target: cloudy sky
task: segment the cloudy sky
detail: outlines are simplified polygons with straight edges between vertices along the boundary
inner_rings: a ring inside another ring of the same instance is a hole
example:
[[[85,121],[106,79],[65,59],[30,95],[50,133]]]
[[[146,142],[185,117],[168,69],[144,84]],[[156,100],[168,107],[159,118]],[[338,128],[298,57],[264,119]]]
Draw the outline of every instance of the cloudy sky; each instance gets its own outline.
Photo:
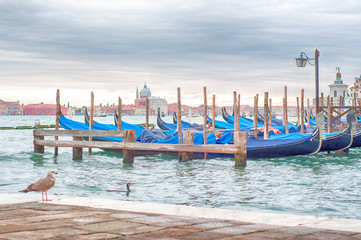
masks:
[[[215,93],[218,105],[232,104],[232,91],[240,92],[242,104],[253,103],[253,96],[259,92],[263,103],[263,93],[267,90],[274,104],[281,104],[284,84],[288,86],[290,102],[294,102],[301,89],[305,88],[305,98],[314,97],[314,67],[296,68],[295,59],[302,51],[312,58],[316,47],[320,52],[320,90],[328,94],[328,85],[335,79],[336,67],[340,67],[343,81],[351,86],[361,72],[361,4],[356,0],[333,1],[295,0],[97,0],[0,0],[0,98],[7,101],[18,100],[22,103],[55,103],[56,88],[60,89],[62,102],[77,106],[90,105],[90,92],[95,91],[95,104],[116,102],[119,95],[125,104],[134,103],[136,87],[142,88],[145,81],[155,96],[165,97],[170,102],[176,102],[176,89],[180,86],[182,93],[182,103],[194,105],[203,104],[203,86],[207,86],[209,97]]]

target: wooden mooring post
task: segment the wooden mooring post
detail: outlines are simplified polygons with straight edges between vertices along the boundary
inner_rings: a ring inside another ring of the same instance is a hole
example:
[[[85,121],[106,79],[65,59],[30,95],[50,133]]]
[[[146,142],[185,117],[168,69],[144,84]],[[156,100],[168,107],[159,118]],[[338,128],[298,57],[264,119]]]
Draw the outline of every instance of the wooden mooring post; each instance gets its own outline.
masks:
[[[268,133],[269,128],[269,124],[267,123],[269,123],[268,116],[269,116],[268,111],[268,92],[265,92],[264,95],[264,139],[268,139],[269,137],[269,131]]]
[[[299,101],[299,97],[296,97],[297,105],[297,110],[296,108],[297,114],[297,126],[301,125],[300,124],[300,114]]]
[[[182,132],[181,115],[182,117],[181,108],[181,90],[178,86],[177,91],[177,124],[178,136],[178,140],[179,144],[182,144]],[[178,154],[178,161],[181,162],[182,160],[182,155],[180,151]]]
[[[207,117],[208,113],[207,98],[207,90],[205,86],[203,88],[204,102],[204,106],[203,123],[203,131],[204,143],[206,146],[207,142]],[[204,159],[207,159],[207,153],[204,153]]]
[[[257,93],[255,97],[254,95],[254,111],[253,126],[255,130],[254,133],[254,137],[257,138],[258,136],[258,95]]]
[[[122,100],[119,96],[118,98],[118,130],[121,131],[122,129]]]
[[[307,123],[310,124],[310,119],[311,111],[309,98],[307,98],[307,113],[308,111],[307,119]]]
[[[92,90],[91,95],[91,107],[90,118],[89,127],[89,131],[92,131],[93,127],[93,123],[94,111],[94,94]],[[88,152],[91,153],[92,151],[92,149],[90,148],[88,148]],[[89,140],[90,143],[92,141],[92,137],[90,135]]]
[[[284,86],[284,90],[283,107],[283,115],[284,117],[283,122],[284,127],[285,125],[286,134],[289,134],[288,123],[288,112],[287,95],[287,86]]]
[[[183,134],[183,144],[193,145],[194,143],[194,132],[192,131],[185,131]],[[182,162],[184,162],[192,160],[192,152],[183,152],[182,155]]]
[[[246,158],[247,160],[247,151],[246,147],[247,139],[247,133],[245,132],[236,131],[233,135],[234,146],[237,147],[238,151],[235,155],[234,157],[235,159],[235,167],[246,167],[247,163]]]
[[[272,100],[273,99],[269,98],[269,125],[272,125]]]
[[[150,99],[146,98],[146,129],[149,129],[149,100]]]
[[[60,91],[61,90],[57,89],[56,98],[56,122],[55,129],[58,130],[59,130],[60,120],[60,112],[61,108],[60,103]],[[58,153],[58,147],[55,147],[54,149],[54,153],[57,157]],[[58,140],[58,136],[55,136],[55,140]],[[43,150],[44,152],[44,149]]]
[[[327,123],[328,133],[332,133],[332,114],[331,109],[332,109],[331,107],[330,96],[327,96]]]
[[[212,130],[216,129],[215,128],[215,124],[216,110],[215,97],[217,96],[213,95],[212,98]]]
[[[234,131],[236,132],[240,130],[239,117],[238,108],[239,110],[237,98],[237,93],[235,90],[233,93],[233,103],[234,119]]]
[[[301,89],[301,133],[304,133],[304,89]]]
[[[40,145],[36,144],[36,141],[39,140],[44,140],[44,136],[38,136],[34,134],[34,152],[37,153],[44,153],[45,151],[45,147],[42,145]],[[55,138],[55,141],[59,140]]]
[[[124,149],[123,152],[123,163],[134,163],[135,150]],[[136,131],[134,130],[125,130],[125,137],[122,139],[124,139],[124,143],[130,143],[135,142],[137,137],[136,135]]]
[[[83,158],[83,148],[81,147],[73,147],[73,158],[71,159],[76,160],[82,160]],[[83,141],[83,137],[79,136],[73,136],[73,141]]]
[[[233,141],[234,145],[237,149],[238,150],[236,154],[234,155],[235,161],[235,167],[245,167],[246,165],[246,157],[247,152],[246,148],[247,134],[246,132],[240,132],[240,95],[238,95],[238,100],[237,98],[237,94],[238,93],[234,92],[234,126]]]

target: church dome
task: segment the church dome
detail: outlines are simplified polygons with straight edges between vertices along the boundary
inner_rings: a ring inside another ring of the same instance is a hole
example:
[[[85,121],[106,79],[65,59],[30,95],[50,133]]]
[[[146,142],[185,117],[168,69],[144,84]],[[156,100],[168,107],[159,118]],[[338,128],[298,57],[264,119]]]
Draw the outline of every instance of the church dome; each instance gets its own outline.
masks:
[[[151,96],[151,92],[149,88],[148,88],[146,84],[144,84],[144,86],[142,90],[140,92],[140,98],[152,97]]]

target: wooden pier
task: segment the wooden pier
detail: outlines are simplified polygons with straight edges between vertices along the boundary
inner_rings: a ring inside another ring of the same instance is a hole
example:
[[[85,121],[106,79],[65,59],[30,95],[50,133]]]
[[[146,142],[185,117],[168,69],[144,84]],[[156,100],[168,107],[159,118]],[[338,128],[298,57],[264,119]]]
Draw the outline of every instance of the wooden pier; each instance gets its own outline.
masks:
[[[73,148],[73,160],[82,159],[83,148],[95,148],[106,149],[123,150],[123,163],[133,163],[134,161],[135,151],[140,151],[159,153],[169,153],[173,152],[186,153],[200,152],[205,153],[216,153],[235,154],[235,159],[245,162],[246,152],[245,144],[246,142],[246,134],[235,134],[235,145],[202,144],[204,145],[193,145],[193,138],[187,138],[187,143],[179,144],[164,144],[144,143],[136,142],[136,135],[134,130],[115,131],[105,130],[98,130],[94,131],[84,130],[48,130],[39,129],[33,130],[34,140],[34,152],[39,153],[44,153],[44,147],[69,147]],[[108,141],[86,141],[83,139],[93,137],[120,137],[124,138],[124,142]],[[45,136],[72,137],[74,140],[45,140]],[[183,156],[188,156],[187,159],[182,159],[185,161],[191,160],[191,154],[183,154]],[[192,132],[184,132],[188,134],[192,134]]]

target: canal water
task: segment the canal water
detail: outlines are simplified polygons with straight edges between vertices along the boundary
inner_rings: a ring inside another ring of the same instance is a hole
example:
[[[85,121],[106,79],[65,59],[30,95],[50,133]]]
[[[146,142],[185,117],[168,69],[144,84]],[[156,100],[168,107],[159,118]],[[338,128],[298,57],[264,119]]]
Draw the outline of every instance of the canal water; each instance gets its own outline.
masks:
[[[321,153],[315,155],[253,160],[248,160],[246,168],[235,168],[233,158],[222,158],[207,160],[196,160],[180,164],[175,157],[163,155],[136,157],[133,165],[124,165],[120,154],[95,149],[91,155],[84,148],[84,160],[72,161],[72,149],[60,148],[58,157],[53,155],[54,148],[45,148],[45,154],[37,154],[33,152],[33,139],[32,130],[0,130],[0,193],[15,193],[46,174],[50,169],[58,172],[56,185],[49,192],[49,196],[54,195],[93,197],[174,204],[204,207],[249,210],[308,215],[361,219],[361,149],[351,149],[348,155],[340,155]],[[38,118],[41,124],[54,124],[55,116],[0,116],[0,126],[33,126]],[[144,117],[124,116],[123,120],[132,123],[145,123]],[[108,190],[125,190],[128,182],[133,183],[131,192],[128,196],[123,192],[114,192]],[[94,119],[104,123],[113,123],[113,116]],[[74,120],[83,121],[83,116],[73,116]],[[156,123],[156,118],[152,117],[149,122]],[[171,117],[165,117],[164,120],[171,122]],[[38,194],[41,200],[40,193],[27,193]]]

